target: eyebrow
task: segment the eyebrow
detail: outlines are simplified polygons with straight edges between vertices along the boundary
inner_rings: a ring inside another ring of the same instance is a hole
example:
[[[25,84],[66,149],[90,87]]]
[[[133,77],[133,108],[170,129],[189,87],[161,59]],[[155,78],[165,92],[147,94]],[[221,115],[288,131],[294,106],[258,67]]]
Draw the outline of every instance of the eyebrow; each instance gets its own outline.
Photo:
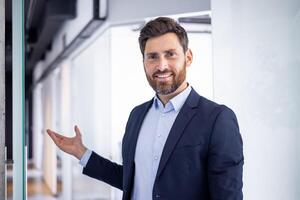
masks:
[[[176,51],[176,49],[167,49],[169,50],[165,50],[164,52]]]
[[[170,49],[163,51],[163,53],[172,52],[176,51],[176,49]],[[154,55],[159,53],[157,52],[148,52],[150,53],[146,53],[146,55]]]
[[[159,53],[156,52],[148,52],[150,53],[146,53],[146,55],[154,55]]]

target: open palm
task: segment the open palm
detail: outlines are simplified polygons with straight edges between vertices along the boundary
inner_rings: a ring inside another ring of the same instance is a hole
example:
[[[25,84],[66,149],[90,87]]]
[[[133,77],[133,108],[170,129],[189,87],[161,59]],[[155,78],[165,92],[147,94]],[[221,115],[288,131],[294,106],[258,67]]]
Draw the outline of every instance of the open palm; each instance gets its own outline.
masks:
[[[86,149],[82,142],[82,137],[79,129],[76,125],[74,128],[76,135],[73,137],[66,137],[49,129],[47,129],[47,132],[57,146],[63,151],[74,156],[79,159],[81,159],[82,156],[86,150]]]

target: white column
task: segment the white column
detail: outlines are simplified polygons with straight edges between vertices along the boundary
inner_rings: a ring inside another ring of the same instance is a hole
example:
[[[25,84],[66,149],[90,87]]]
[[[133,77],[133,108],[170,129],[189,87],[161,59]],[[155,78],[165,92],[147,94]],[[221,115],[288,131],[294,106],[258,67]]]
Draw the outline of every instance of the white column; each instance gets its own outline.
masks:
[[[59,84],[60,82],[61,92],[60,98],[61,108],[60,114],[61,122],[61,132],[64,133],[69,134],[68,137],[73,137],[73,133],[72,129],[69,128],[73,126],[70,123],[71,112],[70,108],[71,102],[71,96],[70,92],[71,84],[70,86],[71,80],[71,71],[70,73],[71,67],[71,63],[68,59],[61,64],[60,79]],[[62,199],[67,200],[71,200],[72,198],[72,161],[70,155],[67,154],[62,152],[61,154],[62,160]]]
[[[299,79],[300,73],[300,4],[299,0],[288,0],[284,1],[276,0],[254,0],[224,1],[212,0],[212,26],[215,100],[226,104],[233,108],[237,115],[244,144],[245,163],[244,168],[244,199],[263,200],[267,199],[278,200],[284,199],[295,200],[299,199],[300,192],[299,188],[300,182],[299,169],[300,165],[299,146],[300,120],[299,116],[300,106],[300,83]]]
[[[56,174],[57,170],[56,147],[55,145],[48,134],[46,133],[46,129],[51,128],[53,129],[53,124],[54,114],[53,110],[54,106],[53,101],[54,100],[53,96],[55,95],[53,89],[53,74],[51,74],[43,83],[42,95],[43,101],[43,131],[44,135],[43,142],[43,178],[46,184],[49,188],[52,194],[56,194],[57,192],[57,179]]]
[[[5,199],[5,189],[6,191],[5,182],[6,177],[5,174],[5,122],[5,0],[0,0],[0,22],[1,26],[0,31],[0,199]]]
[[[24,23],[23,10],[24,6],[23,0],[12,0],[12,11],[13,36],[12,40],[13,46],[12,56],[13,60],[13,121],[13,158],[14,162],[13,167],[13,200],[19,200],[26,199],[26,182],[25,173],[26,169],[25,164],[25,159],[24,122],[24,67]]]

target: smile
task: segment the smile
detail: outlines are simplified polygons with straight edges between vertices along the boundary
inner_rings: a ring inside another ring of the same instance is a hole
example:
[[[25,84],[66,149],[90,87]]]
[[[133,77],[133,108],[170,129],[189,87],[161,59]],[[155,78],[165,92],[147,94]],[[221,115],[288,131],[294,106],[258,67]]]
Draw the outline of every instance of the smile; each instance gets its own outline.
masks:
[[[163,74],[157,74],[153,77],[156,79],[161,80],[165,80],[173,76],[173,74],[171,73],[165,73]]]

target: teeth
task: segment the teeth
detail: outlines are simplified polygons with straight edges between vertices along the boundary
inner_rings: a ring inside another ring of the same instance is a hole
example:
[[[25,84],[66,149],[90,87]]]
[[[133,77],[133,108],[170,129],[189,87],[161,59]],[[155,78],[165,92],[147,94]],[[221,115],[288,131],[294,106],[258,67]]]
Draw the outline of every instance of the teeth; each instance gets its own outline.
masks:
[[[161,74],[155,75],[159,78],[166,78],[172,75],[170,74],[172,73],[167,73],[169,74]]]

